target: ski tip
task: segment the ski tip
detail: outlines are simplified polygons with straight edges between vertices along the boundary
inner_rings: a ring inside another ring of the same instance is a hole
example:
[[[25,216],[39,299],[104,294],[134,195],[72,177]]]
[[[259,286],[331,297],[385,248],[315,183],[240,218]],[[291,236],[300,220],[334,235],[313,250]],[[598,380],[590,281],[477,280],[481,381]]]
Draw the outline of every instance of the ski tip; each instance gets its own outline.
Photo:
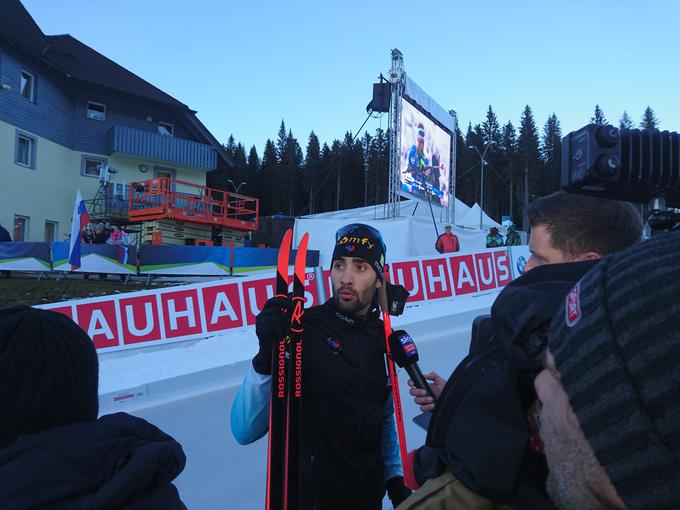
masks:
[[[296,278],[300,281],[305,281],[306,260],[306,256],[309,237],[309,233],[305,233],[302,238],[300,243],[297,249],[297,254],[295,264],[295,272]]]

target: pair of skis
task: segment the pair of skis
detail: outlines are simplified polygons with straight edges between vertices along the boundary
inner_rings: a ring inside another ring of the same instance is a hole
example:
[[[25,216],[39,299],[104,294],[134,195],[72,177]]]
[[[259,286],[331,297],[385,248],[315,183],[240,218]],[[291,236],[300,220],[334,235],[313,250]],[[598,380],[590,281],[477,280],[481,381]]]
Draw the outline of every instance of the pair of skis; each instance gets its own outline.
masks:
[[[299,465],[302,385],[302,339],[303,327],[301,322],[304,311],[304,288],[308,234],[304,233],[297,250],[294,266],[294,276],[290,330],[288,334],[276,341],[273,351],[268,444],[266,503],[266,510],[293,510],[299,507]],[[278,256],[276,283],[276,297],[288,297],[288,275],[292,236],[292,230],[288,229],[284,236]]]

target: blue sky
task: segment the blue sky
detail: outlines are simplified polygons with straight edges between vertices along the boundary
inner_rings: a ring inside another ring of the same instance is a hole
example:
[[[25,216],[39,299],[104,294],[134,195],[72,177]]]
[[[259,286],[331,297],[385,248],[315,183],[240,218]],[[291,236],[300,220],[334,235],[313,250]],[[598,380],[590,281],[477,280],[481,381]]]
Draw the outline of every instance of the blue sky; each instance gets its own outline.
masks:
[[[131,0],[96,2],[81,0],[21,0],[47,35],[69,33],[190,106],[221,142],[232,133],[248,147],[255,144],[261,157],[265,139],[274,137],[283,118],[303,147],[312,128],[323,142],[342,137],[347,130],[356,131],[363,121],[373,82],[390,68],[390,50],[395,47],[403,52],[406,72],[445,109],[456,109],[461,126],[482,121],[490,103],[502,124],[510,120],[517,127],[525,103],[533,108],[539,130],[554,110],[565,134],[587,123],[597,102],[609,121],[617,122],[625,108],[636,123],[648,103],[654,108],[663,129],[680,131],[678,28],[680,24],[680,2],[669,0],[527,1],[443,2],[386,2],[381,0],[305,1]],[[380,119],[371,119],[366,128],[372,133],[380,124]]]

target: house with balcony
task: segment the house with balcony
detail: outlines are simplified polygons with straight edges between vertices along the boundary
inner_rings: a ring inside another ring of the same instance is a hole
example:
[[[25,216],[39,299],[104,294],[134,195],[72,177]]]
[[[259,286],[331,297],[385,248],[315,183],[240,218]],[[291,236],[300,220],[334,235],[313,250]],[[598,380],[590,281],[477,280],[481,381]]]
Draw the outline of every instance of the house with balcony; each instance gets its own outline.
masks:
[[[117,196],[120,203],[126,203],[130,183],[160,177],[182,180],[190,187],[205,186],[207,172],[234,166],[222,146],[201,122],[188,106],[69,35],[45,35],[19,0],[4,0],[0,18],[0,223],[7,228],[15,241],[60,241],[69,233],[76,188],[86,200],[108,194]],[[100,183],[103,179],[109,182],[104,188]]]

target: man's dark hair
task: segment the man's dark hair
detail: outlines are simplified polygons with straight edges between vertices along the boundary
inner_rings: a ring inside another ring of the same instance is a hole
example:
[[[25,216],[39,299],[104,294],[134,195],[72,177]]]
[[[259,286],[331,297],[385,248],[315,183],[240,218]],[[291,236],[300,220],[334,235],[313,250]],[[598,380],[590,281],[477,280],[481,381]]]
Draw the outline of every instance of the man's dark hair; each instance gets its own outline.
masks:
[[[626,202],[571,194],[564,191],[559,191],[533,201],[528,208],[529,227],[543,225],[550,234],[553,247],[573,257],[592,251],[604,256],[619,251],[639,241],[642,235],[642,220],[639,211],[633,204]]]

